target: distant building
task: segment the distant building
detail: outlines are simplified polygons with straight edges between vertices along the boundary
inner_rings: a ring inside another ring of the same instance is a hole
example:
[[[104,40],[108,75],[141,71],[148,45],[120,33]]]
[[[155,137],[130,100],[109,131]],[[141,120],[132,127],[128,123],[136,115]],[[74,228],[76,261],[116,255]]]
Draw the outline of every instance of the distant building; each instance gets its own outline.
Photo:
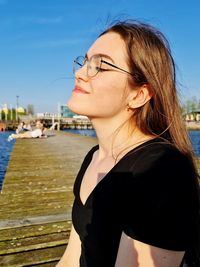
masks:
[[[61,117],[66,118],[73,118],[73,116],[77,115],[71,111],[66,105],[61,105],[60,107],[60,111]]]
[[[25,114],[26,112],[26,110],[22,107],[18,107],[17,110],[18,113]]]
[[[200,120],[200,110],[197,110],[184,114],[183,118],[184,116],[185,121],[195,121],[199,122]]]

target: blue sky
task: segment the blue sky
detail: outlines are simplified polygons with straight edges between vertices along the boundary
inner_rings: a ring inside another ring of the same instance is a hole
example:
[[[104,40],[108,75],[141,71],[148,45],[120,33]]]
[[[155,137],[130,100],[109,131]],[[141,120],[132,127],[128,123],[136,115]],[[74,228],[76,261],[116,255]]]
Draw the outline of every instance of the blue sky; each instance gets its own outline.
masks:
[[[200,8],[200,2],[197,0],[165,0],[161,1],[151,0],[102,0],[100,1],[82,0],[0,0],[0,105],[7,103],[8,106],[15,106],[18,94],[19,105],[25,107],[29,104],[33,104],[36,112],[57,112],[57,108],[59,104],[65,104],[70,96],[74,81],[72,77],[72,63],[74,58],[78,55],[84,55],[89,47],[102,30],[114,19],[137,19],[152,24],[160,29],[165,35],[169,41],[171,46],[173,56],[177,66],[177,76],[180,86],[180,94],[182,99],[190,98],[194,96],[200,99],[200,18],[199,12]]]

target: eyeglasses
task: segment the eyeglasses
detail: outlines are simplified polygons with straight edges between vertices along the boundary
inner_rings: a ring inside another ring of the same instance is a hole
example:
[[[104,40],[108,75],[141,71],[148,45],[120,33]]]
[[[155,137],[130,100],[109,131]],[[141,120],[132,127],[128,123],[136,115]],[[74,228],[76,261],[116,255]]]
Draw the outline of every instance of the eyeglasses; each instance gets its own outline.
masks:
[[[104,68],[104,64],[108,65],[114,68],[124,72],[133,76],[135,75],[131,73],[106,61],[102,59],[100,55],[94,55],[89,59],[85,57],[81,56],[79,56],[74,60],[73,71],[74,76],[76,72],[77,71],[81,68],[86,64],[87,64],[87,75],[88,77],[92,77],[96,76],[98,72],[109,71],[111,71],[111,69],[108,69]]]

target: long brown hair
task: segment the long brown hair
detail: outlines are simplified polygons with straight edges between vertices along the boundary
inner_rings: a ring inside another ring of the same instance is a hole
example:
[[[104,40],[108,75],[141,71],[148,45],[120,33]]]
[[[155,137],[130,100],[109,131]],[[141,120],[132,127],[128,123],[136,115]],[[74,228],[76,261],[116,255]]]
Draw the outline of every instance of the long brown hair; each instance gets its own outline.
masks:
[[[125,22],[118,22],[103,32],[100,36],[107,33],[112,32],[118,33],[124,41],[125,43],[128,56],[128,64],[131,73],[129,81],[133,86],[134,88],[143,84],[148,84],[152,94],[151,100],[141,107],[134,110],[133,115],[134,120],[141,131],[146,134],[152,134],[163,138],[175,146],[190,159],[196,171],[196,177],[199,177],[194,158],[194,155],[191,143],[189,138],[187,129],[182,117],[181,112],[176,84],[175,64],[171,53],[169,44],[165,37],[160,31],[149,25],[135,21],[127,21]],[[195,267],[200,265],[200,256],[199,252],[200,246],[199,226],[200,222],[198,220],[197,231],[198,237],[195,242],[192,254],[186,257],[186,260],[189,265]],[[199,188],[198,180],[196,180],[198,188]]]
[[[124,22],[118,22],[110,27],[99,36],[101,36],[109,32],[114,32],[119,34],[125,43],[128,56],[128,63],[132,77],[130,74],[130,83],[135,86],[139,86],[143,84],[148,84],[152,94],[151,100],[141,107],[135,110],[133,114],[136,124],[143,133],[148,134],[158,135],[173,144],[183,153],[193,161],[193,151],[186,127],[181,114],[181,111],[177,94],[176,84],[175,65],[170,51],[170,47],[168,42],[164,36],[160,31],[149,25],[135,21],[128,21]]]

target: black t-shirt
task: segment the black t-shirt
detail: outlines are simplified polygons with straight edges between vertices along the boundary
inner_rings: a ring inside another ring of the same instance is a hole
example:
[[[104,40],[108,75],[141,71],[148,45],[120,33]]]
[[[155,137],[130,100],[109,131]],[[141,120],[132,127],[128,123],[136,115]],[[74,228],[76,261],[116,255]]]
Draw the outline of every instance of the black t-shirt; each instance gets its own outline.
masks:
[[[134,239],[154,246],[170,250],[181,251],[186,251],[190,249],[194,239],[198,208],[198,198],[195,172],[192,163],[172,145],[159,139],[155,139],[144,143],[130,151],[112,168],[96,186],[88,197],[84,206],[80,198],[80,188],[83,176],[92,159],[93,154],[98,148],[98,146],[93,147],[86,156],[78,174],[74,186],[74,192],[75,198],[72,211],[72,219],[76,232],[80,235],[81,247],[80,267],[114,267],[117,255],[120,240],[122,232]]]

